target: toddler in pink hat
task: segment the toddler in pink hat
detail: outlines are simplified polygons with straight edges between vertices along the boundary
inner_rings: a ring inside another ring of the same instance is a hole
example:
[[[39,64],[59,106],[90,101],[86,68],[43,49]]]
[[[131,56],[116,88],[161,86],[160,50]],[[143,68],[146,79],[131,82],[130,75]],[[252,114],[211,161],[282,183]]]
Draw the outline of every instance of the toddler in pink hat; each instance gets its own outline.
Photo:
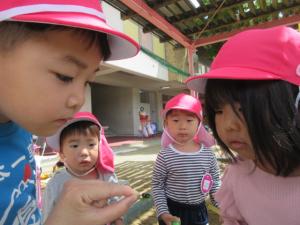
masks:
[[[6,153],[0,160],[0,190],[2,194],[0,208],[0,224],[42,224],[41,214],[38,204],[37,185],[36,178],[38,174],[31,144],[31,133],[40,136],[49,136],[53,134],[78,111],[84,103],[85,89],[89,83],[94,80],[101,61],[123,59],[134,56],[139,52],[139,46],[133,39],[111,27],[107,24],[100,0],[0,0],[0,7],[0,150]],[[76,179],[66,182],[60,197],[44,225],[59,224],[105,224],[121,217],[137,198],[135,191],[128,187],[97,180],[89,180]],[[100,208],[91,203],[95,200],[106,199],[116,195],[124,196],[123,200],[111,205]]]
[[[208,215],[205,200],[208,195],[210,195],[212,202],[215,203],[213,194],[217,191],[220,186],[220,176],[219,169],[216,158],[210,147],[214,143],[214,139],[205,130],[201,130],[202,126],[202,109],[201,102],[193,96],[181,93],[175,96],[168,101],[162,113],[162,117],[164,121],[164,132],[162,136],[162,148],[157,157],[153,171],[152,184],[152,189],[154,204],[156,208],[158,219],[160,225],[166,225],[172,222],[180,220],[181,225],[208,225]]]
[[[255,29],[242,32],[229,39],[220,50],[212,64],[210,72],[205,74],[189,78],[186,83],[188,87],[199,92],[205,91],[205,102],[209,125],[212,129],[215,138],[232,162],[226,169],[221,187],[215,196],[220,208],[220,214],[224,225],[299,225],[300,191],[300,119],[299,106],[300,94],[299,90],[300,80],[300,33],[292,28],[280,26],[267,29]]]
[[[47,144],[52,148],[58,151],[60,156],[60,161],[64,163],[65,168],[58,171],[48,182],[46,188],[43,193],[43,221],[45,221],[56,203],[63,188],[64,183],[72,178],[87,179],[98,179],[113,183],[119,183],[114,172],[114,155],[112,150],[108,144],[104,134],[104,130],[97,119],[92,113],[86,112],[78,112],[68,121],[52,136],[46,138]],[[118,201],[118,197],[113,197],[107,201],[98,202],[98,207]],[[116,225],[122,225],[124,221],[120,218],[113,222]]]

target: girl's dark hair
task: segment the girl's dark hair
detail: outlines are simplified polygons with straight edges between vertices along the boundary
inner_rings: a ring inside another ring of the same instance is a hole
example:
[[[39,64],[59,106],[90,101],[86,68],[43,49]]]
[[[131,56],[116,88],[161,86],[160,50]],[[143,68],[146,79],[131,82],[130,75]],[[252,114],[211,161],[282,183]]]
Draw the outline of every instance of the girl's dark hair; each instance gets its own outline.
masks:
[[[68,137],[75,134],[91,135],[96,136],[99,138],[100,134],[100,130],[99,126],[94,123],[90,121],[80,121],[73,123],[68,126],[62,130],[60,137],[60,147],[61,149],[64,140]]]
[[[255,152],[256,160],[263,165],[269,164],[275,169],[276,175],[287,176],[300,166],[300,116],[295,106],[295,100],[299,91],[298,87],[285,81],[275,80],[270,81],[264,80],[263,81],[227,80],[212,79],[207,81],[205,101],[205,109],[209,125],[212,130],[215,137],[220,145],[234,162],[235,160],[234,155],[222,141],[218,135],[216,130],[215,117],[215,110],[226,104],[230,104],[234,111],[238,115],[234,107],[234,103],[240,103],[243,115],[247,124],[249,135]]]
[[[89,30],[64,26],[36,23],[15,22],[9,21],[4,21],[0,23],[0,51],[8,51],[16,46],[20,43],[25,41],[29,38],[36,35],[49,31],[56,31],[54,30],[63,31],[72,31],[76,35],[82,35],[83,41],[86,45],[87,49],[91,47],[95,42],[99,47],[100,52],[103,56],[103,60],[106,60],[111,54],[106,34]]]

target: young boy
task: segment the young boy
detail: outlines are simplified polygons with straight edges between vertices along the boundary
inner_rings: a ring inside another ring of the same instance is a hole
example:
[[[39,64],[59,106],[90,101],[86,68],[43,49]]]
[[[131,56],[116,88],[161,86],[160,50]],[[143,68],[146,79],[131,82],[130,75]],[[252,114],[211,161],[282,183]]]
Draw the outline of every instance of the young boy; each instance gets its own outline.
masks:
[[[0,5],[0,129],[0,150],[6,155],[0,158],[0,187],[2,195],[0,206],[0,224],[41,224],[41,218],[36,199],[36,173],[31,144],[31,133],[41,136],[48,136],[52,134],[79,110],[84,102],[84,94],[87,83],[93,80],[101,60],[110,60],[127,58],[135,55],[139,49],[138,45],[130,38],[107,25],[99,1],[95,0],[84,1],[80,0],[20,0],[16,1],[6,0],[1,0]],[[93,180],[86,181],[72,180],[67,182],[60,198],[45,224],[104,224],[121,216],[136,199],[136,195],[132,189],[128,187],[115,185]],[[94,200],[105,199],[115,195],[124,195],[124,199],[118,203],[102,208],[97,208],[92,204]]]
[[[64,164],[64,168],[56,172],[52,178],[48,182],[43,194],[43,205],[42,209],[43,221],[46,220],[59,198],[59,196],[63,188],[64,183],[73,178],[76,178],[86,180],[97,179],[112,183],[118,183],[118,179],[114,171],[114,154],[107,141],[102,127],[99,121],[92,113],[86,112],[78,112],[53,135],[46,138],[47,145],[59,153],[60,157],[60,161]],[[105,201],[98,201],[94,203],[99,207],[109,204],[113,204],[121,199],[115,196]],[[115,225],[123,225],[123,218],[119,218],[112,223]]]

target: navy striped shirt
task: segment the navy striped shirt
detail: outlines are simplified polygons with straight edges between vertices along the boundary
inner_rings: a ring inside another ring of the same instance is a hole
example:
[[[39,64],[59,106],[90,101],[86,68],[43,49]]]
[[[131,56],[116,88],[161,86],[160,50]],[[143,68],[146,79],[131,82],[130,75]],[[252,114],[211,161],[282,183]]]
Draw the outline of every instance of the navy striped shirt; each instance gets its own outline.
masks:
[[[208,195],[201,192],[201,181],[204,175],[208,173],[212,176],[213,181],[213,185],[209,193],[212,201],[216,206],[213,195],[219,188],[221,183],[220,178],[220,170],[215,156],[211,149],[202,145],[199,151],[186,153],[175,149],[171,144],[166,148],[161,150],[158,155],[155,163],[152,180],[152,191],[154,202],[158,216],[164,213],[169,213],[166,199],[169,198],[177,202],[188,204],[199,204],[204,201],[207,196]]]

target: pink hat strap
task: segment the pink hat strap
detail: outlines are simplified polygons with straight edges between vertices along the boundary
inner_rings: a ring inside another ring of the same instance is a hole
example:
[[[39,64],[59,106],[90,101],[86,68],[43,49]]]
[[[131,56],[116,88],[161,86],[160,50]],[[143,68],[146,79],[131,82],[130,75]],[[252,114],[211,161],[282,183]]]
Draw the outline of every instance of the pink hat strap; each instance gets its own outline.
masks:
[[[114,155],[113,151],[109,145],[106,138],[104,132],[104,130],[101,126],[100,136],[99,147],[100,151],[99,152],[98,162],[97,162],[96,166],[98,169],[110,172],[114,172]]]
[[[161,138],[161,146],[164,148],[166,148],[169,144],[174,143],[179,144],[177,145],[181,145],[183,144],[179,142],[174,139],[169,133],[166,128],[163,128],[163,132]]]
[[[214,137],[206,131],[206,130],[202,124],[203,123],[200,123],[197,131],[193,139],[196,143],[201,144],[201,143],[205,145],[206,147],[210,147],[216,144]],[[182,145],[183,144],[177,141],[171,136],[167,130],[168,129],[163,128],[163,133],[161,137],[161,145],[164,149],[165,148],[172,143],[176,143],[180,145]]]
[[[53,2],[48,0],[47,3],[43,4],[36,4],[26,5],[11,7],[5,5],[1,7],[0,5],[0,21],[2,21],[10,19],[16,16],[27,14],[46,12],[60,12],[79,13],[83,13],[94,16],[99,18],[105,22],[105,17],[103,13],[103,12],[96,10],[93,8],[87,6],[83,6],[82,3],[80,5],[70,4],[61,4],[49,3],[49,2]],[[82,0],[79,1],[82,2]]]

